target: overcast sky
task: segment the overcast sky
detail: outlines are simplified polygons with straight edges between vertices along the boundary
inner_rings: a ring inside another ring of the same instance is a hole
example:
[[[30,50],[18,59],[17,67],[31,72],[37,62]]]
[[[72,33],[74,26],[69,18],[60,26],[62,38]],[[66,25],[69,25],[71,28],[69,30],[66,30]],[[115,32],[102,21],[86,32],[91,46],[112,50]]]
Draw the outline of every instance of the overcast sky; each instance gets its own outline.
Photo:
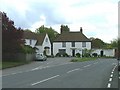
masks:
[[[106,42],[109,42],[114,39],[117,38],[118,34],[118,1],[120,0],[0,0],[0,11],[7,13],[7,16],[15,22],[15,26],[18,27],[25,29],[27,28],[33,31],[42,25],[49,27],[51,26],[52,28],[58,32],[60,32],[60,26],[61,24],[68,25],[71,31],[79,31],[81,26],[82,28],[83,26],[83,32],[88,38],[91,37],[99,38]]]

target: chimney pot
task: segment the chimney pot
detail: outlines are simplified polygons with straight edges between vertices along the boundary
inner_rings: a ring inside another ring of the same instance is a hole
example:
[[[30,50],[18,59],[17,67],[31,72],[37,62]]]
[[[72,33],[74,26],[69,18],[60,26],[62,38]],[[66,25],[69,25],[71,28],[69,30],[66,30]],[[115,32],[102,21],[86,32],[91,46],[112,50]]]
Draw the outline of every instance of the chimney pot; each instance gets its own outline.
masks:
[[[83,30],[82,27],[80,27],[80,31],[82,34]]]

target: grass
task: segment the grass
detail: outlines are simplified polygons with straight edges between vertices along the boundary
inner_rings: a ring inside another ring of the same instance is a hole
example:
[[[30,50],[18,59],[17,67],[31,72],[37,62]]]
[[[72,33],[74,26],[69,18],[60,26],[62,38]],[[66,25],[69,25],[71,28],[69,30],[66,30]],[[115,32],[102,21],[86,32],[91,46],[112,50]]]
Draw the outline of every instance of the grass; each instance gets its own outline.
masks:
[[[80,58],[72,59],[71,62],[80,62],[89,61],[96,60],[98,58],[92,57],[82,57],[84,58]]]
[[[15,62],[14,60],[14,62],[6,61],[4,62],[0,62],[0,69],[2,69],[14,67],[22,65],[29,63],[27,62],[22,62],[24,61],[19,62]]]

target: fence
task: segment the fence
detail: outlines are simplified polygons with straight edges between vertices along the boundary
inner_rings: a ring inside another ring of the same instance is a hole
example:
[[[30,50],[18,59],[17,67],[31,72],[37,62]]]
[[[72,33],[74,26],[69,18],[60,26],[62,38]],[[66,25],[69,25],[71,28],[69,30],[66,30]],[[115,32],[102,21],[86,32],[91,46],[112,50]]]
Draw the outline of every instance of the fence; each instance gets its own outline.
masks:
[[[2,54],[2,61],[31,61],[35,60],[35,53],[30,54],[18,53],[6,53]]]

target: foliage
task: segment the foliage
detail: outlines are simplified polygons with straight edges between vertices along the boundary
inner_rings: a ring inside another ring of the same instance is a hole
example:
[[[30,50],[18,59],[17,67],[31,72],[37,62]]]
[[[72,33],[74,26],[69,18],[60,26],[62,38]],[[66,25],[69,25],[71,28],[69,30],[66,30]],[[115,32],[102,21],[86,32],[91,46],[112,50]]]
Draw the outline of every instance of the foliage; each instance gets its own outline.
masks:
[[[32,48],[32,47],[28,45],[24,45],[22,48],[22,52],[25,53],[35,53],[35,48]]]
[[[61,29],[60,27],[61,33],[65,32],[69,32],[70,30],[67,25],[61,25]]]
[[[62,53],[58,53],[54,56],[59,57],[63,57],[61,56],[65,57],[69,57],[70,56],[66,53],[60,54]]]
[[[86,58],[85,56],[84,58],[80,58],[72,59],[71,62],[82,62],[86,61],[97,60],[97,58],[93,57],[88,57]]]
[[[80,53],[76,53],[76,57],[80,57],[82,55]]]
[[[93,53],[92,56],[97,57],[99,55],[97,53]]]
[[[97,49],[102,48],[104,48],[106,45],[106,43],[101,40],[102,39],[96,38],[91,37],[90,39],[92,42],[92,48],[99,48]]]
[[[14,22],[7,17],[6,13],[3,12],[2,15],[2,50],[3,54],[6,53],[10,52],[8,53],[14,53],[21,52],[21,48],[23,47],[21,47],[24,42],[22,39],[23,34],[23,30],[20,28],[17,29],[14,25]]]
[[[82,57],[90,57],[90,55],[92,51],[93,50],[84,49],[83,52]]]
[[[63,57],[69,57],[69,56],[66,52],[65,54],[64,52]]]
[[[58,53],[54,56],[57,57],[61,57],[61,55],[62,54]]]
[[[39,33],[37,34],[42,33],[47,33],[51,41],[53,41],[56,37],[58,35],[58,31],[57,33],[54,29],[50,28],[52,27],[48,28],[43,26],[45,25],[42,25],[42,26],[37,29],[36,28],[36,33]]]

